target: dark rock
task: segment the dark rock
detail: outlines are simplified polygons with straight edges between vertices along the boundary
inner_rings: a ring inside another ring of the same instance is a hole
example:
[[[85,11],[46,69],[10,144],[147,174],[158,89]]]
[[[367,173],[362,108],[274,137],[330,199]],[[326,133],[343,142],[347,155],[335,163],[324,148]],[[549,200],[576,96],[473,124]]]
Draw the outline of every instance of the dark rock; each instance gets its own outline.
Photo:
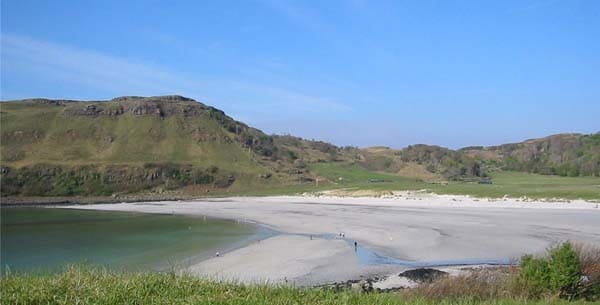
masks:
[[[428,268],[417,268],[419,269],[408,270],[399,274],[399,276],[407,278],[413,281],[421,283],[424,282],[432,282],[435,278],[447,275],[448,273],[440,270]]]

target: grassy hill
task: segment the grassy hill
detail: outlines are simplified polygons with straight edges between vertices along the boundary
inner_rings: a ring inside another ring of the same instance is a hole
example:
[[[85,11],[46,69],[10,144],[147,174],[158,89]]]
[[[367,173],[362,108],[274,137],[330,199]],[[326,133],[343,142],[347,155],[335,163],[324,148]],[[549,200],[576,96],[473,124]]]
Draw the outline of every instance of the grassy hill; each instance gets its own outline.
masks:
[[[256,165],[246,147],[265,155],[260,138],[263,134],[231,119],[218,110],[181,97],[159,97],[157,98],[124,98],[103,102],[81,102],[36,100],[1,104],[2,118],[2,161],[19,166],[42,162],[63,163],[107,163],[184,162],[202,166],[218,166],[224,168],[241,168],[245,170],[256,169]],[[239,129],[238,133],[227,130],[229,124]]]
[[[268,135],[228,116],[220,110],[181,96],[161,96],[157,97],[121,97],[106,101],[85,101],[34,99],[0,102],[0,172],[2,196],[121,196],[125,194],[169,194],[194,196],[226,192],[240,194],[270,194],[317,190],[326,188],[407,189],[427,189],[435,192],[500,196],[504,194],[575,198],[600,198],[598,178],[563,181],[552,178],[546,181],[550,187],[534,187],[531,181],[542,181],[535,175],[514,177],[522,184],[499,188],[505,170],[573,176],[600,176],[600,134],[590,135],[567,134],[492,147],[473,147],[457,150],[428,145],[413,145],[403,149],[340,147],[321,141],[308,140],[288,135]],[[495,183],[489,187],[477,185],[477,180],[491,176]],[[556,188],[563,183],[572,187]],[[369,183],[376,179],[383,183]]]
[[[128,192],[159,187],[170,189],[193,185],[200,185],[207,189],[240,187],[257,179],[265,180],[263,184],[278,184],[297,180],[289,174],[294,165],[277,156],[278,152],[271,137],[229,117],[219,110],[180,96],[149,97],[126,97],[105,101],[82,102],[78,101],[36,99],[1,103],[0,107],[2,124],[0,156],[2,164],[2,195],[109,195],[115,192]]]

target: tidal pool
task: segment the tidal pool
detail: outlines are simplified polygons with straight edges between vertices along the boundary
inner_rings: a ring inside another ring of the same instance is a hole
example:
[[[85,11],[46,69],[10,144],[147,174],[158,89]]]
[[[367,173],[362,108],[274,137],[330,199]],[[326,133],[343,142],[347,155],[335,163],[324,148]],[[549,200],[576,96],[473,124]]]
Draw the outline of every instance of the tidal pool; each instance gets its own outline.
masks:
[[[0,260],[3,270],[51,272],[56,271],[69,264],[86,264],[124,270],[166,270],[184,267],[213,255],[218,251],[222,253],[273,234],[265,229],[250,224],[233,221],[208,218],[123,212],[113,212],[50,208],[0,208],[1,219]]]

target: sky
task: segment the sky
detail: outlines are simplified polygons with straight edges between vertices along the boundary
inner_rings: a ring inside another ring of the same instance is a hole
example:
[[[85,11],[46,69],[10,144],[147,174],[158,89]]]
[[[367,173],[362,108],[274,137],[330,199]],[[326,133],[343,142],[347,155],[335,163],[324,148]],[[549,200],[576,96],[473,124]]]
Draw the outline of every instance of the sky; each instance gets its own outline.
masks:
[[[268,133],[291,134],[307,138],[360,147],[380,145],[398,148],[417,143],[433,144],[456,148],[473,145],[493,145],[566,132],[591,133],[600,131],[600,1],[565,0],[447,1],[420,0],[410,1],[311,0],[297,1],[253,0],[187,1],[1,0],[1,100],[39,97],[98,100],[127,95],[141,96],[179,94],[222,109],[231,116]]]

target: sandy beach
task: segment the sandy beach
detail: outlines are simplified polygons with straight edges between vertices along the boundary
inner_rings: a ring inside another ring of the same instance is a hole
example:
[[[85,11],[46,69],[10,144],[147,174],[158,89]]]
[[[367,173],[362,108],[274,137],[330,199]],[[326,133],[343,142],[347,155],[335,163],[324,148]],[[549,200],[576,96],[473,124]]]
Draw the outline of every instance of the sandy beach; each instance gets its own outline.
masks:
[[[190,266],[188,272],[219,279],[249,282],[292,283],[300,285],[311,285],[395,273],[416,265],[445,265],[478,264],[506,262],[527,253],[538,253],[557,242],[568,240],[600,244],[600,210],[597,203],[582,201],[556,202],[509,199],[490,200],[456,196],[405,193],[389,198],[312,197],[308,196],[241,197],[169,202],[151,202],[68,206],[69,208],[191,215],[222,218],[253,223],[275,230],[280,234]],[[354,246],[355,240],[360,247],[356,253]]]

